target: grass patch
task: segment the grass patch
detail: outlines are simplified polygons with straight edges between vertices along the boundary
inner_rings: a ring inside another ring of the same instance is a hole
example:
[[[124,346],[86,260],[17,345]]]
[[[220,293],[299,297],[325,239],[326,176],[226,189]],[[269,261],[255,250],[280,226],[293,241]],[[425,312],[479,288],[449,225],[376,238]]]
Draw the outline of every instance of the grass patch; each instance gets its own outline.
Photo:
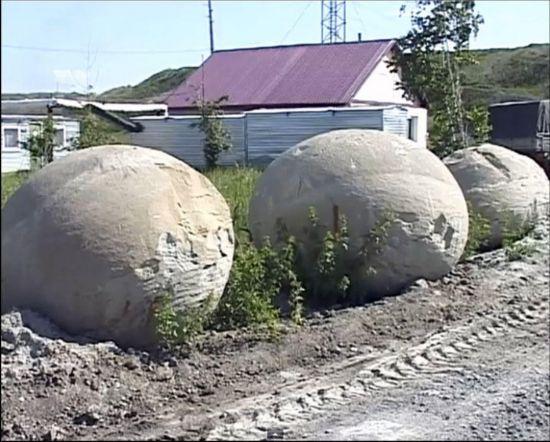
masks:
[[[491,233],[491,221],[483,215],[483,214],[473,207],[469,200],[467,203],[469,218],[469,225],[467,241],[461,260],[467,259],[467,258],[476,254],[487,250],[487,243]]]
[[[260,169],[242,167],[228,168],[219,167],[206,171],[205,175],[225,198],[230,208],[234,227],[235,234],[240,242],[247,242],[250,238],[250,233],[248,227],[248,217],[249,203],[251,199],[258,179],[262,173]]]
[[[500,221],[502,228],[502,239],[501,243],[494,246],[494,248],[503,248],[508,259],[512,261],[531,255],[536,251],[536,247],[531,244],[520,243],[519,241],[530,234],[534,229],[538,218],[536,206],[532,209],[532,214],[523,221],[519,219],[510,211],[500,217]],[[476,254],[484,252],[489,250],[488,240],[491,234],[491,222],[468,202],[469,222],[469,227],[468,238],[461,261]]]
[[[3,208],[8,200],[15,191],[29,178],[30,172],[26,171],[17,171],[19,172],[2,173],[1,180],[1,207]]]
[[[533,255],[536,250],[535,245],[519,241],[529,235],[534,230],[537,219],[536,210],[536,206],[532,215],[528,217],[525,222],[517,222],[511,213],[507,218],[503,232],[503,240],[502,244],[505,251],[506,256],[508,260],[513,261]]]

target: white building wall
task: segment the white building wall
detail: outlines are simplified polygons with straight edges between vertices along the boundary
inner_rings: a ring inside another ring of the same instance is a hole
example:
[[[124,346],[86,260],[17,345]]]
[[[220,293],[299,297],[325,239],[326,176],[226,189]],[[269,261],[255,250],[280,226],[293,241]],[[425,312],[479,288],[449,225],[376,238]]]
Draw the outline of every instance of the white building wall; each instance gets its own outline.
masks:
[[[29,135],[35,128],[42,118],[34,116],[2,116],[1,133],[1,172],[4,173],[30,169],[30,157],[29,152],[20,145],[19,147],[7,147],[5,144],[4,133],[4,129],[18,129],[18,139],[20,143],[27,141]],[[54,159],[61,157],[67,154],[73,138],[78,137],[80,132],[80,121],[54,117],[54,125],[56,129],[63,129],[64,133],[63,146],[56,146],[54,153]]]
[[[409,105],[414,105],[413,102],[403,97],[403,91],[398,86],[400,79],[398,74],[390,71],[386,63],[390,60],[389,56],[385,56],[379,64],[375,68],[360,88],[352,99],[352,101],[379,103],[391,103]]]
[[[411,135],[412,140],[416,142],[418,146],[427,148],[427,110],[416,106],[415,103],[407,99],[403,95],[403,91],[399,87],[400,78],[398,74],[391,71],[387,64],[390,58],[389,55],[383,58],[357,92],[351,102],[352,106],[364,106],[367,104],[400,104],[405,106],[408,111],[408,117],[413,127]]]
[[[409,119],[416,117],[416,139],[413,138],[413,141],[415,141],[419,147],[427,148],[427,139],[428,135],[427,126],[428,123],[427,118],[427,109],[419,107],[407,106],[408,114]]]

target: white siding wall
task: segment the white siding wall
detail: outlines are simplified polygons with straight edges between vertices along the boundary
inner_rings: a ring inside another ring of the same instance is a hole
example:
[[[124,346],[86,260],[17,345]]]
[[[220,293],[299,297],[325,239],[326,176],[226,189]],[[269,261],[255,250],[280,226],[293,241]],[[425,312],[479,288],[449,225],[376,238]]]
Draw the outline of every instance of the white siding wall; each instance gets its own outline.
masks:
[[[410,109],[421,118],[423,109],[394,106],[338,108],[257,110],[238,115],[226,115],[221,117],[232,135],[233,147],[231,151],[220,156],[220,165],[232,165],[239,164],[262,165],[268,164],[280,154],[297,143],[317,134],[333,130],[351,128],[377,129],[396,134],[404,137],[408,137],[408,121]],[[199,168],[204,166],[204,159],[202,150],[203,142],[203,135],[193,124],[199,121],[197,117],[188,116],[166,117],[138,117],[133,120],[138,121],[145,127],[143,131],[130,134],[131,144],[159,149],[181,159],[191,165]],[[425,145],[425,133],[421,128],[424,123],[419,122],[419,145]]]
[[[142,124],[145,129],[141,132],[130,133],[130,142],[134,145],[158,149],[184,161],[193,166],[201,168],[205,166],[205,162],[203,150],[204,136],[196,125],[201,120],[197,117],[178,117],[174,118],[150,117],[141,117],[134,120]],[[227,116],[223,117],[225,127],[229,130],[231,137],[232,149],[220,155],[219,164],[227,166],[245,163],[244,152],[244,116],[237,117]]]
[[[358,101],[378,103],[392,103],[413,105],[413,103],[403,97],[403,91],[397,87],[400,80],[399,75],[391,72],[387,64],[389,57],[385,56],[382,60],[376,67],[354,96],[352,101]]]
[[[30,169],[30,159],[29,152],[21,147],[13,148],[5,147],[4,132],[4,128],[17,128],[19,132],[19,141],[26,141],[31,131],[42,118],[16,117],[2,117],[1,144],[1,172],[4,173]],[[57,147],[54,153],[54,159],[64,156],[69,152],[66,149],[70,146],[71,140],[79,135],[80,131],[80,123],[76,120],[72,120],[58,119],[54,117],[55,128],[64,129],[64,146]]]
[[[280,154],[296,144],[315,135],[334,130],[353,128],[374,129],[383,130],[383,115],[384,109],[367,109],[363,110],[342,108],[330,110],[312,110],[294,112],[282,110],[278,112],[270,111],[254,111],[246,114],[247,130],[247,143],[248,161],[252,164],[267,164],[276,158]]]

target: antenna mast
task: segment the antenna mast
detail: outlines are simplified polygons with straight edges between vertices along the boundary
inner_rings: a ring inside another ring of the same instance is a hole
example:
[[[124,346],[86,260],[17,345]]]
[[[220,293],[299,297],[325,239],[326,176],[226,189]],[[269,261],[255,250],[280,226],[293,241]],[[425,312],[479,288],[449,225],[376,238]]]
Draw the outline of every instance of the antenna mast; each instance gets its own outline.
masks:
[[[344,42],[346,41],[346,0],[322,0],[321,9],[321,44],[329,43]]]

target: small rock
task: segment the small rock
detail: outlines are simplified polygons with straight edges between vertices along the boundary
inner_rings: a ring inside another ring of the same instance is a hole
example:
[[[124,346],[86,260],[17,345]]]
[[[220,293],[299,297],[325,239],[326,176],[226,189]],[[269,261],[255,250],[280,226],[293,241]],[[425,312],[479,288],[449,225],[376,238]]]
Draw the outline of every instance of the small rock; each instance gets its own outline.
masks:
[[[42,436],[42,440],[51,441],[61,440],[61,438],[64,432],[62,429],[54,425],[52,425],[52,427]]]
[[[90,411],[85,412],[79,415],[73,419],[73,422],[78,425],[92,426],[96,425],[99,421],[100,419],[100,415],[96,412]]]
[[[136,360],[133,357],[132,359],[128,359],[124,364],[124,367],[128,368],[129,370],[133,370],[138,368],[138,364]]]
[[[178,364],[178,362],[176,358],[174,357],[170,357],[166,362],[169,367],[176,367]]]
[[[132,411],[125,412],[122,414],[123,418],[129,419],[133,418],[137,416],[137,412],[134,410],[130,410]]]
[[[272,428],[267,430],[267,440],[272,440],[283,439],[284,435],[284,429],[280,428]]]
[[[323,318],[323,314],[321,312],[317,311],[316,311],[312,313],[311,318],[314,319],[321,319]]]
[[[4,354],[8,354],[14,351],[15,349],[15,345],[12,344],[4,341],[2,341],[1,346],[1,353]]]
[[[172,378],[173,376],[173,371],[171,368],[167,367],[159,367],[156,371],[156,375],[155,380],[161,382],[166,381]]]
[[[412,286],[424,289],[427,289],[429,286],[428,282],[424,279],[422,278],[415,281]]]

